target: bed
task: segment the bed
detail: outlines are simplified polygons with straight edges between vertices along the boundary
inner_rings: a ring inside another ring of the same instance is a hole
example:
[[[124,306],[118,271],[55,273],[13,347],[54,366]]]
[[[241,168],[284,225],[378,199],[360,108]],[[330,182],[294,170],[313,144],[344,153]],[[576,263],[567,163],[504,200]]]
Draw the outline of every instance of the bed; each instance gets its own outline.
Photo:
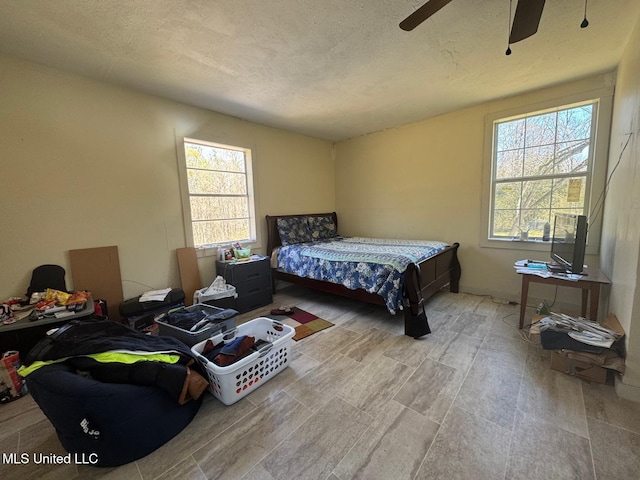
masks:
[[[459,243],[448,243],[390,239],[369,239],[358,237],[343,237],[338,235],[338,222],[336,212],[291,215],[266,216],[268,237],[267,254],[271,256],[273,290],[280,280],[378,305],[384,305],[392,315],[404,311],[405,334],[417,338],[430,331],[422,303],[448,284],[450,292],[458,293],[461,269],[457,254]]]

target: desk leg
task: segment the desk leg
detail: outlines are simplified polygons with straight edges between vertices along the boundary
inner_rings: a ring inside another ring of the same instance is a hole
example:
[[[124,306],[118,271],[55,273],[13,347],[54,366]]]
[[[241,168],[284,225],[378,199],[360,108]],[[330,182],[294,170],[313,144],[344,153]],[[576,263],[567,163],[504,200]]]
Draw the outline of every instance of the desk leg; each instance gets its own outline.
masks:
[[[591,287],[586,287],[581,289],[582,293],[581,314],[582,317],[586,319],[587,317],[587,308],[588,298],[590,290]],[[593,293],[591,293],[591,297],[593,300]]]
[[[520,310],[519,329],[522,329],[523,327],[524,320],[527,302],[528,296],[529,280],[529,276],[523,273],[522,278],[521,304]]]
[[[598,320],[599,299],[600,293],[600,283],[593,282],[591,286],[590,293],[590,308],[589,313],[592,321],[597,322]]]

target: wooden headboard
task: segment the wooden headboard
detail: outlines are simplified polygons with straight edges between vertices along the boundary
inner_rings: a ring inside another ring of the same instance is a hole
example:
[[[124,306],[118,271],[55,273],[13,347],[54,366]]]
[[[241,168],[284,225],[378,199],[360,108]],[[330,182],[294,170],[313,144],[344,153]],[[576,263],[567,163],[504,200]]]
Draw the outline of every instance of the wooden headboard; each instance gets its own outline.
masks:
[[[330,212],[328,213],[296,214],[274,216],[266,215],[268,240],[267,243],[267,255],[270,256],[274,248],[282,245],[278,229],[277,220],[280,218],[307,217],[319,217],[332,216],[337,231],[338,227],[337,212]]]

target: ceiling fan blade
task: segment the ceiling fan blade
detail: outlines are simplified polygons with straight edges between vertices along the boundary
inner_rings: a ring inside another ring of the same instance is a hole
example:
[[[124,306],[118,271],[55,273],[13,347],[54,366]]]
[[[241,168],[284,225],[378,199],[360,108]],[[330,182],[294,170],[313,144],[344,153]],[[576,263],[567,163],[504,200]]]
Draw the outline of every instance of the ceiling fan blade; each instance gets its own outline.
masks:
[[[509,43],[515,43],[525,39],[531,36],[537,32],[539,24],[545,3],[545,0],[518,0],[509,39]]]
[[[406,31],[411,31],[435,13],[448,4],[452,0],[429,0],[429,1],[416,10],[399,24],[400,28]]]

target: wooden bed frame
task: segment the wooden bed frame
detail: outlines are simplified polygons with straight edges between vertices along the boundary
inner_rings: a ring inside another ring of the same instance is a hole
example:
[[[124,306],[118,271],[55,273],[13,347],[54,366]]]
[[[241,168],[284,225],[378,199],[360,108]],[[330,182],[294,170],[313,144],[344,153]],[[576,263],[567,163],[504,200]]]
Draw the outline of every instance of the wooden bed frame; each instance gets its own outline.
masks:
[[[430,332],[422,304],[439,290],[448,284],[451,292],[458,293],[461,270],[457,255],[459,243],[455,243],[433,256],[418,263],[411,263],[406,270],[403,291],[403,299],[405,326],[405,334],[417,338]],[[385,305],[384,299],[379,295],[360,289],[352,290],[342,285],[298,276],[272,268],[273,289],[275,294],[276,279],[304,286],[312,289],[343,296],[378,305]],[[282,245],[277,225],[277,219],[310,216],[332,216],[337,229],[338,224],[336,211],[330,213],[266,216],[268,236],[267,247],[267,255],[271,256],[274,249]]]

